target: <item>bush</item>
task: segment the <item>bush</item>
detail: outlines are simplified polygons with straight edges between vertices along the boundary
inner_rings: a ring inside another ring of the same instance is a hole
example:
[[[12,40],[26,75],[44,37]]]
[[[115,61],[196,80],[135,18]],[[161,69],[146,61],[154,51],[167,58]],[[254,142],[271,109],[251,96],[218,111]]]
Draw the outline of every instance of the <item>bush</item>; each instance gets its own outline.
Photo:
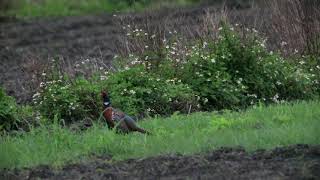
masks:
[[[18,110],[17,105],[14,99],[14,98],[11,97],[6,95],[4,89],[2,88],[0,88],[0,131],[8,131],[12,129],[16,129],[18,126],[18,120],[19,122],[18,115]]]
[[[38,111],[44,116],[49,119],[63,119],[67,123],[81,120],[88,117],[97,120],[102,110],[101,106],[102,102],[100,95],[100,90],[107,90],[110,94],[113,106],[122,110],[128,114],[142,117],[148,115],[152,116],[157,115],[169,115],[176,111],[185,112],[189,111],[190,106],[195,107],[197,101],[193,92],[189,87],[181,82],[174,79],[169,80],[147,71],[141,64],[133,67],[118,71],[112,73],[108,76],[97,73],[96,75],[87,78],[79,77],[72,80],[66,75],[63,76],[55,70],[49,72],[44,81],[40,85],[40,91],[34,95],[34,102]]]
[[[32,121],[27,121],[32,117],[33,113],[33,112],[30,106],[18,106],[14,98],[10,96],[6,95],[4,89],[0,87],[0,132],[8,132],[12,130],[17,130],[21,128],[24,129],[30,128],[25,126],[27,126],[33,123]]]
[[[213,51],[202,46],[197,45],[192,48],[193,50],[187,60],[187,62],[182,69],[181,78],[185,83],[190,85],[193,90],[201,97],[202,101],[203,108],[207,110],[216,109],[230,108],[239,106],[243,99],[243,93],[247,87],[242,84],[242,81],[235,83],[232,76],[227,72],[227,67],[226,59],[220,60],[217,54],[213,53]],[[208,44],[209,46],[215,44]]]
[[[141,65],[138,65],[126,70],[114,73],[105,81],[104,86],[110,92],[113,103],[113,106],[120,108],[127,113],[131,115],[169,115],[176,111],[187,112],[189,107],[196,104],[196,100],[192,90],[186,85],[174,79],[170,80],[161,77],[146,71],[146,68]]]
[[[219,31],[219,36],[217,40],[206,38],[206,41],[199,41],[193,42],[188,46],[183,47],[175,36],[164,42],[163,50],[158,51],[164,54],[159,55],[155,58],[149,58],[153,55],[146,50],[140,57],[129,56],[130,61],[136,63],[146,66],[149,71],[157,76],[167,79],[174,79],[181,80],[181,83],[189,86],[200,99],[202,109],[206,110],[244,107],[262,101],[266,103],[286,100],[307,99],[313,97],[316,91],[313,75],[306,68],[302,68],[296,63],[289,62],[283,58],[277,53],[269,52],[265,46],[265,40],[259,37],[255,30],[250,30],[245,34],[240,35],[235,29],[227,24],[223,23]],[[152,47],[152,44],[146,44],[145,47]]]
[[[40,84],[40,91],[34,95],[34,101],[36,108],[42,115],[51,120],[53,120],[56,115],[58,119],[64,119],[65,122],[68,123],[75,121],[83,120],[85,118],[97,118],[101,109],[96,103],[99,102],[98,96],[100,91],[97,85],[93,82],[91,82],[83,78],[78,78],[72,81],[66,77],[60,76],[60,78],[48,80]]]
[[[226,71],[232,78],[233,82],[240,84],[245,87],[244,95],[246,95],[245,104],[252,103],[261,100],[266,102],[282,100],[304,99],[315,93],[312,90],[313,83],[307,78],[310,74],[302,69],[297,69],[296,64],[292,64],[276,53],[268,52],[265,46],[265,40],[259,38],[255,32],[244,38],[241,38],[233,29],[227,25],[224,25],[220,32],[220,38],[217,43],[211,51],[216,55],[216,61],[224,63]]]
[[[113,72],[103,72],[104,68],[100,67],[95,70],[95,75],[87,78],[79,77],[74,80],[54,70],[41,85],[41,91],[35,95],[35,102],[39,111],[45,116],[50,119],[58,118],[70,122],[90,117],[94,119],[98,118],[101,111],[100,105],[101,99],[99,95],[102,89],[107,90],[111,96],[113,106],[122,110],[130,115],[146,116],[163,115],[170,115],[177,111],[185,113],[201,109],[206,110],[235,109],[242,108],[262,101],[266,103],[288,100],[307,99],[319,94],[319,65],[317,59],[302,60],[298,63],[286,60],[277,53],[268,52],[265,46],[265,40],[260,38],[254,31],[242,36],[232,27],[223,23],[217,40],[210,39],[193,42],[188,46],[182,45],[175,41],[180,38],[173,37],[165,42],[157,53],[149,51],[150,44],[144,44],[146,48],[137,55],[130,56],[116,61],[122,63],[115,66]],[[89,59],[88,64],[82,63],[88,69]]]

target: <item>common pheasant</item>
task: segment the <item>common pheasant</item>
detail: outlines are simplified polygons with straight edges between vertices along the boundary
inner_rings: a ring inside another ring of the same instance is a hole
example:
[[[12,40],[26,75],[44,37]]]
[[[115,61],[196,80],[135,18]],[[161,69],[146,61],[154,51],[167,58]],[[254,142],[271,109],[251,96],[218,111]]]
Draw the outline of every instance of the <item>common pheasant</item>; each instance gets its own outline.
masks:
[[[106,91],[102,91],[101,94],[101,96],[103,100],[103,108],[104,106],[103,116],[107,123],[109,129],[114,129],[112,128],[116,127],[118,131],[126,133],[134,131],[139,131],[137,132],[143,133],[150,134],[149,132],[137,126],[135,121],[132,118],[121,111],[116,109],[111,106],[111,102],[110,97],[109,97],[107,92]]]

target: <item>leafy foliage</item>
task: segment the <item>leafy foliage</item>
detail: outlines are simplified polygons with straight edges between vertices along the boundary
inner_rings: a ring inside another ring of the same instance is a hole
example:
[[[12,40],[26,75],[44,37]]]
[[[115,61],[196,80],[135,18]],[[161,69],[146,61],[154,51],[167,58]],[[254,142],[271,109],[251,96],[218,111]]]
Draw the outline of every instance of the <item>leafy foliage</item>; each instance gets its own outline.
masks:
[[[103,89],[107,90],[111,96],[113,106],[131,115],[139,116],[170,115],[177,111],[185,113],[201,109],[206,110],[237,109],[261,102],[268,103],[288,100],[307,99],[314,97],[319,89],[317,77],[314,72],[308,70],[312,65],[305,65],[308,63],[297,63],[286,60],[277,53],[268,52],[265,46],[265,40],[260,38],[254,31],[244,36],[240,35],[234,28],[226,24],[222,24],[218,40],[212,40],[192,42],[189,46],[182,47],[176,42],[177,38],[173,37],[167,41],[160,53],[162,53],[159,57],[146,49],[139,55],[132,55],[116,59],[120,63],[115,66],[116,71],[98,72],[92,77],[78,77],[74,80],[53,70],[51,79],[47,79],[42,85],[43,87],[36,100],[38,109],[42,114],[51,119],[56,115],[67,121],[79,120],[88,117],[99,118],[100,105],[99,92]],[[134,33],[145,33],[134,30]],[[89,64],[83,63],[87,69]]]
[[[21,106],[17,105],[15,100],[13,97],[9,96],[5,93],[4,89],[0,87],[0,133],[7,132],[8,132],[12,130],[16,130],[20,128],[21,127],[25,128],[25,126],[27,126],[35,122],[30,121],[29,120],[33,115],[33,111],[31,107],[29,106]]]
[[[159,114],[162,115],[169,115],[176,111],[180,111],[187,112],[189,105],[193,105],[196,103],[196,99],[191,89],[186,85],[175,80],[169,81],[155,74],[148,73],[144,67],[140,65],[127,70],[114,73],[105,81],[104,87],[110,91],[114,106],[119,108],[132,115],[142,114],[155,115]]]
[[[276,53],[268,52],[265,46],[265,41],[258,36],[256,32],[249,33],[247,36],[240,36],[233,27],[226,24],[222,24],[219,37],[217,41],[199,42],[194,44],[185,50],[187,53],[185,57],[172,57],[172,55],[182,54],[181,52],[177,52],[177,48],[171,47],[167,55],[167,61],[171,63],[171,68],[177,62],[179,67],[173,70],[176,78],[182,79],[182,82],[188,85],[201,97],[203,106],[208,110],[215,109],[232,108],[251,105],[261,101],[266,103],[271,102],[277,102],[283,100],[307,99],[312,97],[317,94],[315,86],[316,84],[314,72],[309,72],[305,67],[300,67],[298,63],[294,62],[290,62]],[[168,72],[165,68],[158,72]]]
[[[41,114],[49,119],[54,119],[55,116],[60,119],[63,119],[67,123],[74,121],[81,120],[87,117],[96,118],[101,110],[97,104],[99,101],[98,96],[100,91],[97,85],[83,78],[78,78],[72,81],[67,78],[68,77],[60,76],[56,80],[56,78],[42,82],[40,92],[34,95],[34,101],[36,108]]]
[[[17,105],[13,97],[7,96],[3,88],[0,88],[0,131],[7,131],[12,129],[16,127],[17,126],[18,118],[18,110]]]

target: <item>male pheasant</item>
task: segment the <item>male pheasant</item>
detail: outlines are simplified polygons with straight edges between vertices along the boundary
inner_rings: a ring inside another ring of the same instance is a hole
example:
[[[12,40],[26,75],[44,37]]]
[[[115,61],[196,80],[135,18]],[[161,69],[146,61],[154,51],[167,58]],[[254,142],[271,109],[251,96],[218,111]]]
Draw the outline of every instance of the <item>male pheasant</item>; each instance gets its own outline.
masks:
[[[129,116],[122,112],[116,109],[111,106],[111,101],[107,93],[108,92],[102,91],[101,94],[101,96],[103,100],[104,111],[103,112],[103,116],[107,123],[109,129],[113,129],[115,126],[120,132],[129,133],[127,132],[137,131],[141,133],[147,134],[151,134],[149,132],[137,126],[135,121]]]

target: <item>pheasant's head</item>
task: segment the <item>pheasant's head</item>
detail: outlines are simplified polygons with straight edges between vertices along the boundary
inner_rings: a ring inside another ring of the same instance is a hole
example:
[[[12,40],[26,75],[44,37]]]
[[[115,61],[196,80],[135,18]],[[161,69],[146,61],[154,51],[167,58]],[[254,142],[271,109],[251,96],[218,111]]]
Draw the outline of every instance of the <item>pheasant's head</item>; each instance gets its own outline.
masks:
[[[111,101],[109,97],[107,92],[105,91],[101,91],[101,96],[103,100],[103,104],[105,108],[112,106],[111,105]]]

